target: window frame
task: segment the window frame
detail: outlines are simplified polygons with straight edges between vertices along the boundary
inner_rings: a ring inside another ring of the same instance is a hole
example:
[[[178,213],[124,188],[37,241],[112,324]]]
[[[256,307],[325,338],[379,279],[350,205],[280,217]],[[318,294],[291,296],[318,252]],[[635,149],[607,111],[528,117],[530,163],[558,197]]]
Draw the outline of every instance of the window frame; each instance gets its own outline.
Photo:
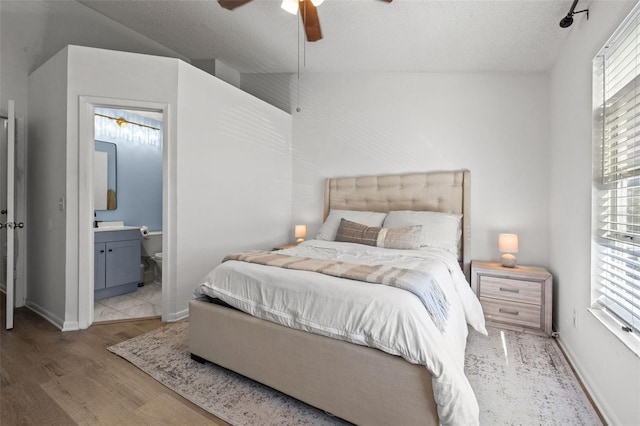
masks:
[[[640,241],[640,232],[633,232],[640,226],[640,3],[631,12],[593,59],[593,157],[592,222],[591,313],[640,358],[640,287]],[[631,127],[637,135],[620,144],[618,138],[623,132],[618,132],[619,122],[625,131],[624,123],[632,123]],[[633,167],[624,168],[626,175],[616,165],[627,164],[621,161],[628,157],[632,158]],[[627,285],[625,281],[631,281],[622,299],[615,303],[616,293]],[[627,187],[626,182],[637,180],[636,192]],[[631,314],[624,311],[625,298],[630,301]],[[630,204],[625,204],[626,193],[630,193]],[[631,111],[625,105],[631,105]]]

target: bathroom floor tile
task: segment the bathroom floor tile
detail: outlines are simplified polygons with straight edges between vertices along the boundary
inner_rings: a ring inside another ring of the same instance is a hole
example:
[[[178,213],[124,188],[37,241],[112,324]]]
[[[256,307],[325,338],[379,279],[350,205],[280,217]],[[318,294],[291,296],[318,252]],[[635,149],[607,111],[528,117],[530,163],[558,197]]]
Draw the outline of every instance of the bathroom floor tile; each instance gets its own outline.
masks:
[[[150,303],[144,303],[139,305],[133,306],[122,310],[122,312],[130,317],[135,318],[155,316],[161,315],[161,309],[159,305],[155,305]]]
[[[94,322],[103,321],[108,321],[126,318],[122,312],[116,310],[102,304],[96,303],[94,306]]]
[[[146,284],[142,287],[140,287],[136,293],[135,297],[146,301],[150,301],[153,299],[157,299],[159,295],[161,301],[161,288],[159,285],[151,283],[153,284]],[[159,304],[158,300],[151,302]]]
[[[155,316],[160,316],[162,312],[162,290],[160,285],[153,283],[141,287],[135,292],[103,299],[94,302],[94,322],[136,318]]]
[[[131,293],[131,294],[116,296],[112,298],[106,298],[101,301],[102,304],[117,310],[123,311],[125,309],[144,303],[145,301],[135,296],[135,293]]]

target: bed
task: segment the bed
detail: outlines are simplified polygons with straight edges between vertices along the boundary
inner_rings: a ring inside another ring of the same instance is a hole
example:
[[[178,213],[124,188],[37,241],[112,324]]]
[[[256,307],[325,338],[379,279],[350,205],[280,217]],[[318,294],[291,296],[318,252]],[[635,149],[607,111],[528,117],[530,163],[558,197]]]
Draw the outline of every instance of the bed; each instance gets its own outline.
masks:
[[[210,361],[262,383],[352,423],[364,425],[401,425],[472,424],[479,422],[477,402],[463,371],[467,324],[486,334],[481,308],[464,278],[469,266],[469,171],[450,171],[326,179],[323,223],[316,239],[277,253],[304,258],[338,257],[348,263],[383,263],[390,259],[389,265],[434,265],[429,275],[438,282],[450,280],[451,285],[440,285],[451,312],[443,329],[433,317],[425,321],[424,308],[414,294],[402,289],[359,283],[340,277],[229,260],[213,270],[197,288],[198,297],[190,302],[189,349],[194,359]],[[360,219],[371,212],[384,213],[385,221],[396,213],[431,212],[461,216],[454,255],[439,249],[399,250],[361,245],[353,242],[334,242],[322,232],[337,216],[346,216],[345,210]],[[384,317],[365,331],[352,325],[354,318]],[[249,299],[249,293],[279,301],[280,305],[267,307]],[[311,319],[283,310],[298,306],[304,312],[317,311],[318,319]],[[248,281],[252,287],[236,290],[239,281]],[[327,294],[308,296],[318,288],[328,289]],[[344,317],[345,324],[333,328],[333,321]],[[301,293],[299,301],[287,291]],[[332,298],[340,305],[334,312]],[[312,284],[309,273],[318,277]]]

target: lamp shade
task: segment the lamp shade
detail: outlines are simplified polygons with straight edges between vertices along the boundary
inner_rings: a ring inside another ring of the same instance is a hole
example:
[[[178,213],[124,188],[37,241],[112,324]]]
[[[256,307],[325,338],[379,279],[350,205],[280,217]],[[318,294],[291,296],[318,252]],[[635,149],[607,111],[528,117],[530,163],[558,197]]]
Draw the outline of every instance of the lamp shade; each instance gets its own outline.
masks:
[[[298,12],[298,0],[283,0],[281,4],[281,8],[291,14],[296,15]]]
[[[307,233],[306,226],[307,225],[295,225],[294,235],[296,238],[298,243],[304,241],[304,236],[305,238]]]
[[[498,243],[498,247],[500,252],[505,253],[517,253],[519,249],[518,238],[518,234],[499,234]]]

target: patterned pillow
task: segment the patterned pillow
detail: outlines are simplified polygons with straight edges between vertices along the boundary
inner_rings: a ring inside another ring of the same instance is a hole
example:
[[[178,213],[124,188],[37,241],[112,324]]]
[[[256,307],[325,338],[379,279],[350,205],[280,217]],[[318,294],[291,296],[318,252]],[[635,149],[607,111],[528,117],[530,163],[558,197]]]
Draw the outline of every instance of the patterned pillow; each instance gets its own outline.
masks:
[[[417,249],[420,247],[422,239],[422,226],[420,225],[394,228],[382,228],[378,238],[377,246],[380,247],[396,249]]]
[[[356,243],[361,244],[394,249],[416,249],[420,247],[422,233],[422,229],[421,225],[398,228],[391,228],[371,227],[342,218],[336,234],[335,241]]]
[[[378,235],[381,231],[381,227],[372,227],[355,222],[350,221],[342,217],[336,235],[335,241],[342,242],[349,242],[373,246],[377,246]]]
[[[422,240],[420,244],[421,247],[432,247],[446,250],[459,257],[459,252],[462,230],[461,222],[462,218],[462,214],[454,214],[426,211],[391,211],[388,214],[382,226],[391,228],[418,225],[422,225]]]
[[[342,218],[369,226],[381,227],[386,216],[386,213],[366,211],[342,210],[335,209],[330,211],[328,216],[315,237],[315,239],[329,241],[335,241],[337,230],[340,224],[340,219]]]

